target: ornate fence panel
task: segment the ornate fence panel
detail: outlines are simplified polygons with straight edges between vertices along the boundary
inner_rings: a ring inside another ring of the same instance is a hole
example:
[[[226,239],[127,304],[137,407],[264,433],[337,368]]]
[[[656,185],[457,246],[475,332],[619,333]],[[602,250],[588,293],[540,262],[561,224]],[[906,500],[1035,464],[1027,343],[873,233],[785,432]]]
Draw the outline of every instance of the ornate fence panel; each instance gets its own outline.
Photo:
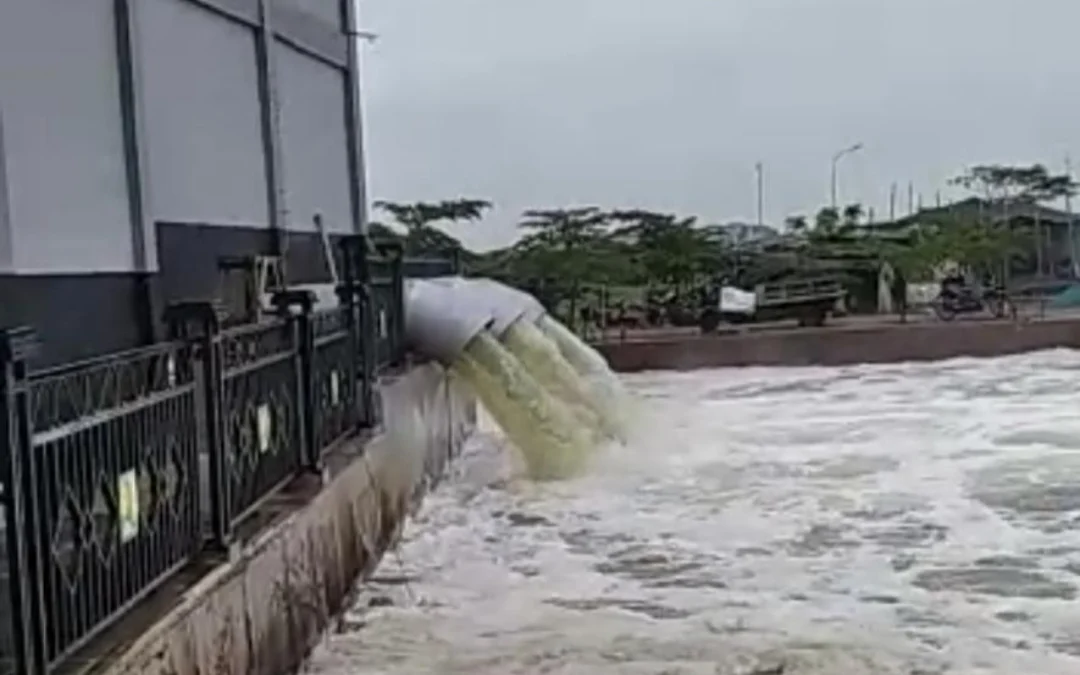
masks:
[[[398,314],[395,310],[396,296],[395,279],[389,276],[372,279],[369,285],[369,314],[374,328],[375,352],[374,374],[378,375],[384,372],[397,362],[399,353],[403,347],[403,332],[398,327]]]
[[[43,663],[51,667],[92,638],[196,555],[201,546],[198,406],[191,350],[187,345],[168,343],[38,373],[25,382],[30,450],[22,468],[21,490],[27,517],[22,526],[33,531],[30,539],[31,605],[38,603],[38,643]]]
[[[168,321],[177,340],[31,374],[28,366],[37,338],[29,328],[0,330],[0,583],[0,674],[44,675],[68,667],[63,662],[199,554],[208,539],[221,546],[230,543],[235,525],[301,470],[317,467],[321,453],[359,428],[378,424],[376,374],[404,362],[404,263],[397,248],[368,259],[366,238],[349,242],[341,308],[315,312],[307,299],[295,313],[296,290],[281,293],[283,317],[222,332],[214,306],[204,302],[175,305]],[[434,275],[450,269],[445,263],[425,260],[423,274]],[[210,503],[210,529],[202,521],[203,496]]]
[[[234,524],[243,518],[296,473],[301,466],[304,454],[301,405],[303,401],[299,339],[295,321],[279,319],[224,331],[214,340],[221,369],[220,416],[222,427],[221,442],[223,481],[229,498],[221,505],[228,509],[227,522]]]
[[[308,444],[314,453],[320,453],[331,447],[357,429],[361,422],[360,389],[357,374],[357,357],[351,337],[348,312],[342,309],[333,309],[327,311],[312,313],[310,321],[312,336],[311,346],[310,387],[311,431]]]

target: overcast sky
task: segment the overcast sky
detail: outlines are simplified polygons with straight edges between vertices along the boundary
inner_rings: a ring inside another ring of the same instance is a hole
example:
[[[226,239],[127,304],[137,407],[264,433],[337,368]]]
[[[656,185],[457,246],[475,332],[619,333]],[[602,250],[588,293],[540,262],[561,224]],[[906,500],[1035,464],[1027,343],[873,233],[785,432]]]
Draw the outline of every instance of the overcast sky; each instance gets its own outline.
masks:
[[[467,244],[487,248],[513,239],[518,215],[524,208],[581,204],[676,211],[712,222],[756,219],[754,163],[765,163],[765,221],[776,225],[792,213],[811,213],[828,201],[830,155],[857,141],[866,149],[840,162],[841,202],[858,201],[874,207],[880,218],[888,209],[890,183],[897,181],[904,205],[909,179],[928,205],[946,179],[975,162],[1044,162],[1060,170],[1068,153],[1080,159],[1080,0],[360,0],[363,27],[380,35],[365,51],[364,78],[370,188],[372,199],[430,200],[466,196],[492,199],[499,207],[484,223],[454,230]]]

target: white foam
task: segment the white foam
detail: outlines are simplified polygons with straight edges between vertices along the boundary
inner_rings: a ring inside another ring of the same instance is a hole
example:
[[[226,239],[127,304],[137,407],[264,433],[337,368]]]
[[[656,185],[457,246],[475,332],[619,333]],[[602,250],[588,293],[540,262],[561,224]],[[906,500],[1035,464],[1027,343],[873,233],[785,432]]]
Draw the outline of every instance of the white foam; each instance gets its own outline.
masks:
[[[1006,359],[843,369],[754,369],[650,374],[627,378],[649,417],[640,441],[600,458],[590,476],[550,486],[508,481],[506,471],[467,471],[501,461],[497,443],[475,443],[461,460],[459,476],[434,496],[408,530],[400,558],[415,580],[393,607],[368,612],[362,631],[333,637],[316,655],[311,668],[321,675],[433,673],[745,673],[783,661],[785,675],[938,672],[1053,675],[1080,672],[1080,622],[1071,596],[1079,582],[1080,534],[1080,422],[1074,413],[1080,382],[1080,356],[1063,351]]]

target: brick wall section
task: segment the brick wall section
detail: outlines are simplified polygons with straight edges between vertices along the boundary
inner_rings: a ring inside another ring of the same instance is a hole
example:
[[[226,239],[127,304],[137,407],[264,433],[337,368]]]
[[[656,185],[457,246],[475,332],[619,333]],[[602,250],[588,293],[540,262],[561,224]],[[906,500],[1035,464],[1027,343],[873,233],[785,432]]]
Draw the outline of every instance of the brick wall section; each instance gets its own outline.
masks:
[[[930,361],[961,357],[991,357],[1056,348],[1080,348],[1080,319],[1073,318],[1019,324],[1000,322],[914,323],[764,332],[716,336],[698,336],[603,344],[598,347],[617,372],[637,372],[649,370],[680,370],[748,366],[831,366],[912,361]]]

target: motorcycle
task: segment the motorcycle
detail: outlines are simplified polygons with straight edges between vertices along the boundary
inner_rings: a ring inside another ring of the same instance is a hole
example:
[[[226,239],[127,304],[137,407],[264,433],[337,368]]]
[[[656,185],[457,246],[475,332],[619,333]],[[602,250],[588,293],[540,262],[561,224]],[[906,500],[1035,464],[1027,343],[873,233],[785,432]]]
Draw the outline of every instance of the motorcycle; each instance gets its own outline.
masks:
[[[935,315],[941,320],[950,321],[962,314],[989,312],[994,318],[1003,319],[1012,312],[1012,304],[1003,288],[993,288],[982,290],[966,286],[943,289],[931,303]]]

